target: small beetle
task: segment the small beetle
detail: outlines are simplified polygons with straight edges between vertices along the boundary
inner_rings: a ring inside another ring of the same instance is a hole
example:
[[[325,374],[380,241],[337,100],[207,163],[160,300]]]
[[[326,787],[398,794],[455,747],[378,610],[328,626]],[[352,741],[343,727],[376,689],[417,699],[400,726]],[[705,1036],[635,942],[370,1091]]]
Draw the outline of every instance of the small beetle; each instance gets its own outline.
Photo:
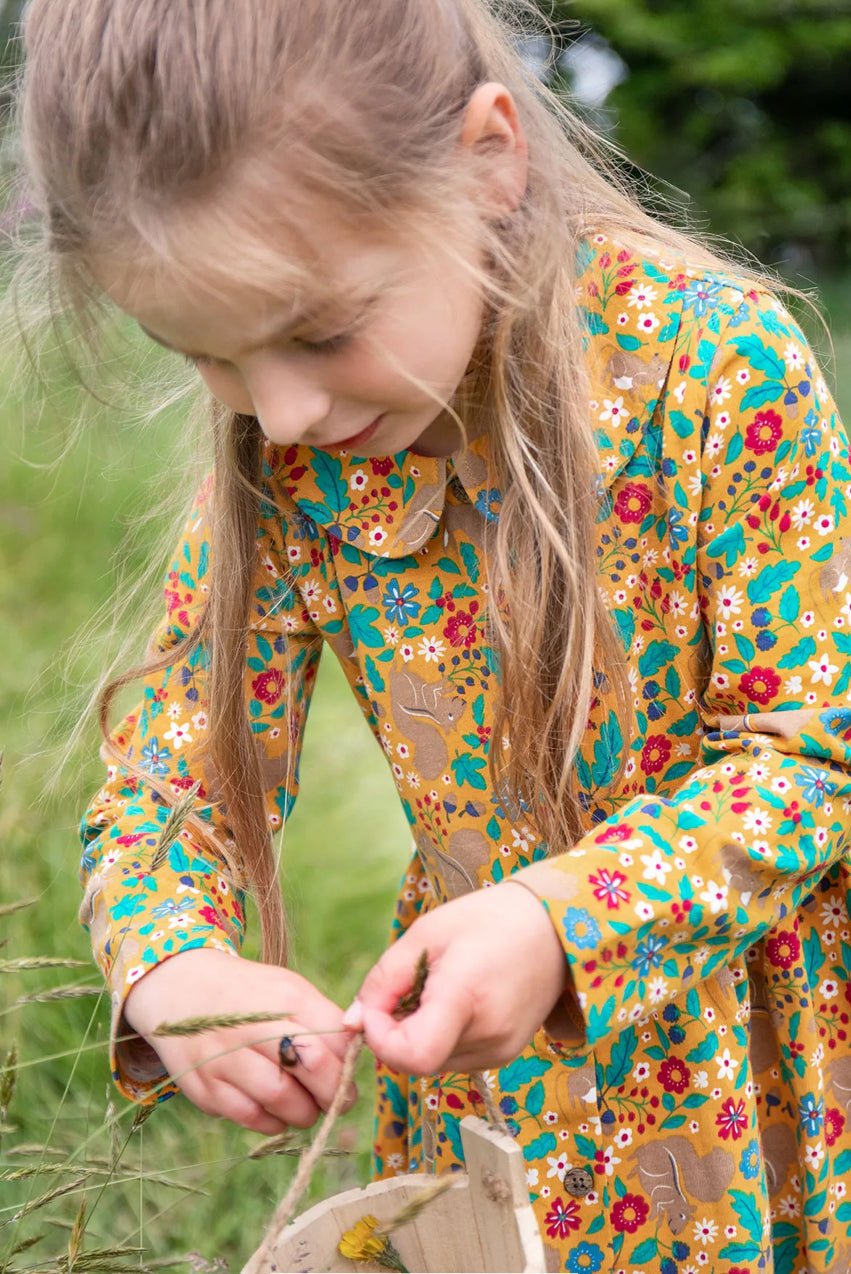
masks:
[[[281,1038],[278,1049],[279,1062],[281,1069],[293,1069],[301,1063],[301,1048],[295,1044],[292,1036],[286,1035]]]

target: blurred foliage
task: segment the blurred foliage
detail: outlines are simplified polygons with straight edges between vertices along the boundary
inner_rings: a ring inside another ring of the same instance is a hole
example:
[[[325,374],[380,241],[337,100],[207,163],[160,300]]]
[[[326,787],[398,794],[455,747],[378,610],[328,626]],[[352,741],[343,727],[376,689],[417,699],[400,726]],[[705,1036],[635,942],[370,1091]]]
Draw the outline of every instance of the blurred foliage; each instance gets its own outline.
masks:
[[[851,97],[848,68],[851,63],[851,0],[555,0],[554,15],[582,28],[579,40],[602,37],[625,63],[629,74],[612,92],[595,122],[610,127],[619,146],[644,169],[690,194],[698,211],[708,214],[710,231],[735,237],[764,259],[800,268],[851,265]]]

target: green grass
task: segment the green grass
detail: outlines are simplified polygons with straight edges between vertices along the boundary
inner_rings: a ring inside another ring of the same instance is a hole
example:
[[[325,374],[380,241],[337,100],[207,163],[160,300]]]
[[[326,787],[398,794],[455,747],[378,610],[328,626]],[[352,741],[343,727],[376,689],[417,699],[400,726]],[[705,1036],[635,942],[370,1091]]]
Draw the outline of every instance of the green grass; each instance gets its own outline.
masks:
[[[153,481],[156,499],[181,460],[182,413],[176,409],[152,425],[120,423],[116,410],[92,412],[83,438],[54,472],[32,466],[53,460],[63,445],[56,419],[38,423],[38,391],[15,386],[0,421],[0,605],[2,632],[0,688],[4,782],[0,798],[0,905],[34,895],[37,905],[0,919],[1,958],[63,954],[90,962],[89,941],[76,922],[79,814],[102,779],[94,727],[71,759],[58,796],[45,796],[81,696],[63,680],[59,653],[115,587],[109,562],[125,538],[124,527],[152,497],[145,486]],[[296,966],[344,1005],[385,945],[398,880],[407,860],[410,838],[384,761],[331,659],[326,659],[319,677],[303,758],[304,789],[285,835],[282,881],[293,923]],[[151,1258],[182,1257],[193,1250],[236,1271],[254,1248],[292,1173],[293,1159],[245,1160],[259,1138],[230,1125],[209,1120],[181,1097],[164,1104],[130,1140],[116,1176],[127,1184],[89,1182],[87,1248],[143,1242]],[[88,968],[0,975],[0,1045],[19,1044],[21,1067],[8,1121],[16,1130],[3,1137],[0,1172],[41,1161],[15,1149],[32,1142],[77,1162],[110,1155],[112,1137],[104,1122],[111,1102],[123,1113],[118,1129],[125,1140],[134,1110],[111,1091],[106,1054],[107,1004],[84,1000],[12,1007],[19,994],[80,979],[97,981],[97,971]],[[50,1258],[65,1251],[80,1191],[0,1230],[0,1270],[15,1243],[44,1231],[42,1241],[12,1262],[13,1268],[56,1270]],[[330,1159],[313,1191],[326,1194],[366,1180],[371,1132],[371,1066],[365,1059],[361,1073],[361,1102],[342,1123],[344,1144],[357,1147],[353,1157]],[[29,1181],[0,1181],[0,1224],[58,1182],[46,1176]],[[74,681],[90,681],[104,653],[96,645],[78,650],[69,674]],[[116,565],[132,573],[149,554],[152,533],[138,535]],[[59,393],[54,411],[73,415],[76,397],[69,388]],[[174,1185],[150,1183],[149,1175],[166,1175]],[[98,1044],[77,1056],[82,1040]],[[176,1269],[207,1268],[182,1260]]]
[[[80,696],[71,683],[90,683],[105,655],[101,643],[85,641],[64,673],[59,654],[114,589],[116,570],[132,576],[151,555],[155,527],[127,539],[126,525],[168,489],[186,460],[184,415],[177,407],[150,425],[128,420],[110,406],[88,411],[83,438],[53,470],[46,468],[63,450],[61,421],[77,412],[80,398],[61,375],[53,384],[50,414],[40,420],[40,391],[15,379],[0,417],[0,734],[6,758],[0,801],[0,905],[35,896],[37,905],[0,919],[0,958],[61,954],[89,961],[88,940],[76,923],[77,821],[89,795],[102,781],[93,727],[68,765],[57,795],[50,796],[61,746],[78,714]],[[344,1004],[384,945],[396,884],[407,860],[409,837],[386,767],[332,659],[325,659],[312,711],[302,765],[303,790],[284,839],[284,894],[294,922],[295,960],[299,970]],[[181,1098],[164,1104],[129,1142],[114,1180],[93,1179],[88,1186],[87,1248],[143,1243],[151,1259],[178,1258],[177,1270],[238,1269],[254,1248],[293,1171],[291,1159],[246,1160],[257,1138],[230,1125],[210,1121]],[[113,1101],[120,1112],[119,1137],[126,1139],[133,1112],[111,1091],[105,1049],[107,1005],[88,1000],[12,1007],[19,994],[95,974],[88,969],[0,975],[0,1046],[16,1039],[23,1063],[8,1119],[14,1130],[2,1137],[0,1172],[41,1159],[17,1152],[28,1143],[48,1145],[48,1154],[80,1162],[110,1155],[114,1136],[104,1123]],[[41,1242],[12,1261],[10,1269],[56,1271],[79,1205],[79,1191],[0,1229],[0,1271],[13,1245],[42,1232]],[[363,1061],[360,1104],[342,1125],[358,1152],[350,1159],[331,1159],[313,1188],[316,1196],[365,1180],[371,1130],[370,1065]],[[842,372],[851,366],[851,289],[833,289],[844,324],[835,335],[840,404],[851,419],[851,385]],[[54,1177],[0,1183],[0,1224],[57,1183]],[[207,1265],[180,1258],[199,1251]]]

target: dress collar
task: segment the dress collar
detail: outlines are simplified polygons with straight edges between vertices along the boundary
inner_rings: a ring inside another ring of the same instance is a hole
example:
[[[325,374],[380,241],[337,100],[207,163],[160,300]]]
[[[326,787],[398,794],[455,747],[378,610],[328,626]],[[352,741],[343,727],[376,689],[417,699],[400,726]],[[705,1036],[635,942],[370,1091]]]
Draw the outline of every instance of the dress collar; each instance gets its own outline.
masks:
[[[264,453],[264,476],[294,501],[298,517],[325,529],[333,540],[379,557],[400,558],[416,553],[436,535],[447,498],[470,501],[487,521],[497,521],[502,500],[485,435],[454,455],[443,458],[422,457],[405,450],[389,457],[362,458],[344,451],[330,452],[299,446],[281,448],[268,443]],[[676,348],[683,315],[675,280],[656,266],[599,235],[581,244],[577,257],[577,304],[583,328],[590,385],[590,409],[600,461],[598,491],[601,499],[636,451],[644,444],[670,372],[672,353]],[[649,336],[625,335],[620,329],[624,319],[624,296],[647,280],[664,295],[665,325],[658,333],[648,324]]]
[[[448,457],[425,457],[406,450],[387,457],[362,458],[344,451],[328,452],[314,448],[294,446],[283,449],[267,443],[264,454],[264,475],[293,500],[300,516],[327,531],[334,540],[379,557],[400,558],[417,552],[436,535],[450,486],[454,488],[455,498],[465,499],[479,510],[485,521],[497,521],[502,498],[494,478],[486,437],[473,440],[468,447]]]

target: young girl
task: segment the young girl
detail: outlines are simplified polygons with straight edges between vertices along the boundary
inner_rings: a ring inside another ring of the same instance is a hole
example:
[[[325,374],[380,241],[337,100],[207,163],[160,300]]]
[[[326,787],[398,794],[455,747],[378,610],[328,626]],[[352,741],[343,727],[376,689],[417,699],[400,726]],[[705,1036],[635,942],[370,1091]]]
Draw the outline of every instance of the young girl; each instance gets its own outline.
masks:
[[[109,776],[85,822],[85,917],[113,994],[115,1032],[139,1034],[114,1050],[117,1083],[137,1101],[168,1093],[167,1074],[202,1108],[267,1134],[313,1122],[338,1084],[348,1027],[362,1024],[379,1062],[376,1171],[447,1171],[461,1164],[459,1119],[483,1111],[479,1069],[519,1145],[552,1268],[570,1271],[837,1271],[849,1269],[851,922],[846,908],[851,720],[851,482],[846,441],[827,388],[797,327],[769,289],[648,216],[601,170],[592,139],[529,77],[503,27],[478,0],[33,0],[29,8],[23,126],[30,175],[58,285],[77,308],[106,296],[159,343],[191,360],[211,392],[216,468],[193,508],[165,588],[168,612],[143,665],[141,706],[108,736]],[[291,808],[308,697],[323,644],[331,647],[390,766],[417,845],[398,900],[395,938],[346,1014],[283,964],[283,930],[271,837]],[[280,1007],[286,1055],[257,1028],[145,1042],[162,1019]],[[260,903],[266,964],[239,958],[246,886]],[[170,805],[197,784],[193,816],[164,859],[155,852]],[[424,950],[430,967],[421,1008],[402,1021],[393,1012]]]

